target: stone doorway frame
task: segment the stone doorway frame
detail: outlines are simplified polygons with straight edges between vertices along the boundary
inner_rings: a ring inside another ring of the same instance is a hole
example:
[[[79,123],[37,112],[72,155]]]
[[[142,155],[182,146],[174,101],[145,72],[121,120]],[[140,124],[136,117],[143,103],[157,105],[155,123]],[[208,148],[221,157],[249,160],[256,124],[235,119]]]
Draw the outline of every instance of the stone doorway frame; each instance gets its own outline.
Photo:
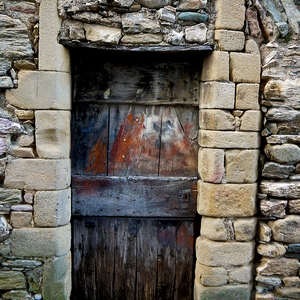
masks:
[[[199,169],[202,179],[198,185],[198,211],[203,217],[201,235],[197,242],[197,262],[194,299],[202,299],[208,296],[217,298],[222,294],[235,292],[250,299],[253,278],[252,274],[255,245],[254,239],[256,231],[256,203],[259,147],[260,143],[259,132],[262,118],[258,102],[258,91],[260,79],[260,57],[258,48],[255,42],[250,40],[245,43],[244,27],[245,17],[245,4],[243,0],[217,0],[216,5],[218,12],[215,24],[215,38],[219,49],[212,52],[204,61],[202,74],[201,95],[203,102],[200,107],[200,150],[199,160],[206,162],[205,166]],[[56,197],[63,214],[70,216],[70,183],[71,179],[70,152],[71,69],[68,50],[57,42],[57,38],[61,23],[57,10],[57,2],[52,0],[42,0],[40,9],[39,71],[23,71],[19,73],[19,88],[6,94],[19,107],[35,110],[36,126],[36,145],[39,159],[17,159],[8,165],[6,182],[9,182],[10,169],[19,170],[20,174],[34,168],[35,174],[26,178],[26,185],[33,190],[48,192],[50,197]],[[20,244],[20,254],[26,248],[26,256],[34,256],[47,257],[51,263],[45,268],[44,279],[44,299],[68,299],[71,291],[70,224],[57,222],[49,224],[48,228],[30,228],[15,230],[12,238],[14,243],[26,236],[26,242]],[[43,132],[43,126],[57,134],[56,145]],[[215,236],[221,220],[225,226],[226,238]],[[219,281],[215,288],[219,269],[227,270],[226,281]],[[235,127],[231,128],[228,123],[228,115],[226,111],[231,111],[234,119],[229,118]],[[238,156],[241,168],[228,159]],[[247,230],[252,230],[252,239],[244,235]],[[47,218],[53,212],[45,210],[43,217]],[[37,247],[30,247],[34,240],[39,240]],[[39,180],[44,173],[48,174],[47,180]],[[209,277],[203,269],[202,265],[208,266]],[[241,274],[245,277],[244,281],[238,281]],[[241,180],[233,175],[238,171]],[[232,290],[231,282],[238,283]],[[230,260],[233,252],[235,261]],[[14,249],[16,255],[19,249]],[[51,249],[45,253],[46,248]],[[229,272],[233,274],[230,279]]]

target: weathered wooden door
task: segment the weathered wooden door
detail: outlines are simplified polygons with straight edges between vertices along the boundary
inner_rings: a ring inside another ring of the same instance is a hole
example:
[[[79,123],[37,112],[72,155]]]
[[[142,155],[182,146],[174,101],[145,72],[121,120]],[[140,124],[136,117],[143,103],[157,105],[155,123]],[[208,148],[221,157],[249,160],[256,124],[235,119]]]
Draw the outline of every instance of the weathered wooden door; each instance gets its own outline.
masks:
[[[197,153],[198,119],[199,58],[180,61],[181,56],[122,53],[116,52],[114,56],[104,51],[97,52],[78,50],[72,56],[74,88],[72,124],[73,269],[73,299],[165,299],[192,299],[194,260],[194,238],[198,233],[199,220],[195,223],[196,213]]]

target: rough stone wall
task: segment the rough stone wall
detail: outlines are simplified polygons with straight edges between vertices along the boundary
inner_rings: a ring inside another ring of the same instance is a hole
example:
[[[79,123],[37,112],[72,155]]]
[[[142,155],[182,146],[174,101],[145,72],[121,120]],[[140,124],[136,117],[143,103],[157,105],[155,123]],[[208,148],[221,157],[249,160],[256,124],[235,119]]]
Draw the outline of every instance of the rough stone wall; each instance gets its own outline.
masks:
[[[70,217],[69,160],[60,158],[68,158],[69,120],[69,112],[65,111],[69,97],[61,94],[58,83],[63,78],[62,84],[71,85],[65,74],[61,75],[58,68],[53,73],[49,67],[50,53],[61,66],[59,50],[54,52],[60,23],[57,13],[56,1],[43,0],[42,5],[39,1],[3,0],[0,3],[0,260],[0,299],[68,299],[70,292],[70,232],[69,223]],[[53,44],[52,48],[41,57],[38,52],[39,48],[45,48],[48,43]],[[39,20],[44,26],[48,17],[52,20],[45,30],[39,31]],[[51,42],[51,28],[58,23],[54,38]],[[60,152],[58,148],[63,144],[64,149]],[[59,109],[61,104],[63,111],[46,109]],[[40,5],[43,12],[40,17]],[[68,63],[68,55],[64,63]],[[58,125],[53,129],[53,124]]]
[[[110,1],[104,0],[96,1],[92,0],[86,1],[78,0],[74,1],[66,0],[58,0],[59,15],[64,20],[59,39],[86,42],[90,44],[99,43],[110,45],[138,46],[145,45],[167,46],[176,45],[213,45],[213,27],[214,15],[212,9],[211,1],[203,0],[183,0],[179,1],[165,0],[154,0],[150,1],[140,0],[136,1],[132,0],[122,0]]]
[[[285,0],[147,1],[116,0],[111,2],[102,1],[58,0],[58,11],[64,25],[57,15],[56,0],[32,1],[0,1],[0,211],[0,253],[2,263],[0,269],[0,296],[5,299],[68,299],[70,291],[70,195],[69,128],[70,112],[70,82],[68,53],[64,47],[57,44],[57,36],[60,29],[60,40],[79,41],[92,44],[106,41],[109,46],[174,46],[215,45],[215,51],[205,60],[201,85],[199,175],[199,213],[203,215],[200,237],[197,242],[197,258],[195,288],[195,299],[250,299],[253,291],[252,281],[256,278],[255,299],[299,299],[300,206],[299,179],[300,170],[299,129],[299,71],[299,27],[300,17],[298,0]],[[258,160],[261,156],[261,172],[258,174]],[[260,132],[262,136],[262,147],[259,154]],[[258,175],[262,180],[257,189]],[[258,206],[255,200],[258,188]]]
[[[248,8],[250,23],[253,22],[253,15],[256,11],[261,25],[250,29],[250,33],[257,38],[260,48],[262,59],[262,79],[260,91],[260,99],[264,116],[264,127],[262,131],[263,142],[262,149],[262,177],[258,196],[260,217],[258,224],[257,245],[258,262],[256,270],[256,300],[271,299],[300,299],[299,261],[300,257],[300,218],[299,165],[300,161],[299,136],[300,125],[299,121],[300,69],[300,61],[299,56],[300,52],[299,33],[300,11],[299,1],[269,1],[263,0],[261,1],[253,1],[252,5]]]

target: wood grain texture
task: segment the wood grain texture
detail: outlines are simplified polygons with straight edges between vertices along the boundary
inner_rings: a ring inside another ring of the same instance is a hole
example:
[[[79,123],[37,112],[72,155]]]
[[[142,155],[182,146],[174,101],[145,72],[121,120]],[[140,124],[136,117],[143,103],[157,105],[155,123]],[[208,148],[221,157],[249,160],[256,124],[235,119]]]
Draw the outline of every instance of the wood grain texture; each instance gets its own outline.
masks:
[[[112,55],[108,52],[103,52],[103,56],[98,56],[96,60],[87,52],[81,52],[79,51],[72,54],[72,61],[74,61],[74,100],[80,102],[93,101],[91,102],[115,103],[156,104],[154,105],[167,104],[181,104],[198,106],[199,92],[200,73],[202,61],[196,54],[185,57],[179,56],[175,54],[155,55],[155,53],[146,56],[141,53],[120,53],[117,55]]]
[[[72,176],[72,195],[73,203],[72,207],[73,215],[82,216],[121,216],[144,217],[194,217],[196,213],[196,193],[197,179],[194,177],[158,177],[94,177]]]
[[[193,219],[133,218],[101,218],[88,217],[84,218],[74,218],[73,223],[74,234],[72,242],[74,251],[73,260],[73,288],[71,300],[132,299],[138,300],[159,299],[167,300],[180,299],[187,299],[192,300],[193,289],[194,245]]]

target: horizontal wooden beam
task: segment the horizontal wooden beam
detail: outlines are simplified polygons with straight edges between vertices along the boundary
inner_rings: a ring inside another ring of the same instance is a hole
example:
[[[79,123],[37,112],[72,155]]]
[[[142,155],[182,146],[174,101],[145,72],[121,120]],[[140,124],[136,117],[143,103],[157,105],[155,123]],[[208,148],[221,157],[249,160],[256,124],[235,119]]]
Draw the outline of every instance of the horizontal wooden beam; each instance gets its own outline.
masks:
[[[113,176],[111,177],[106,176],[72,176],[72,190],[73,204],[72,211],[74,216],[120,216],[143,217],[179,217],[184,218],[195,217],[196,213],[197,183],[197,178],[193,177],[120,177]]]

